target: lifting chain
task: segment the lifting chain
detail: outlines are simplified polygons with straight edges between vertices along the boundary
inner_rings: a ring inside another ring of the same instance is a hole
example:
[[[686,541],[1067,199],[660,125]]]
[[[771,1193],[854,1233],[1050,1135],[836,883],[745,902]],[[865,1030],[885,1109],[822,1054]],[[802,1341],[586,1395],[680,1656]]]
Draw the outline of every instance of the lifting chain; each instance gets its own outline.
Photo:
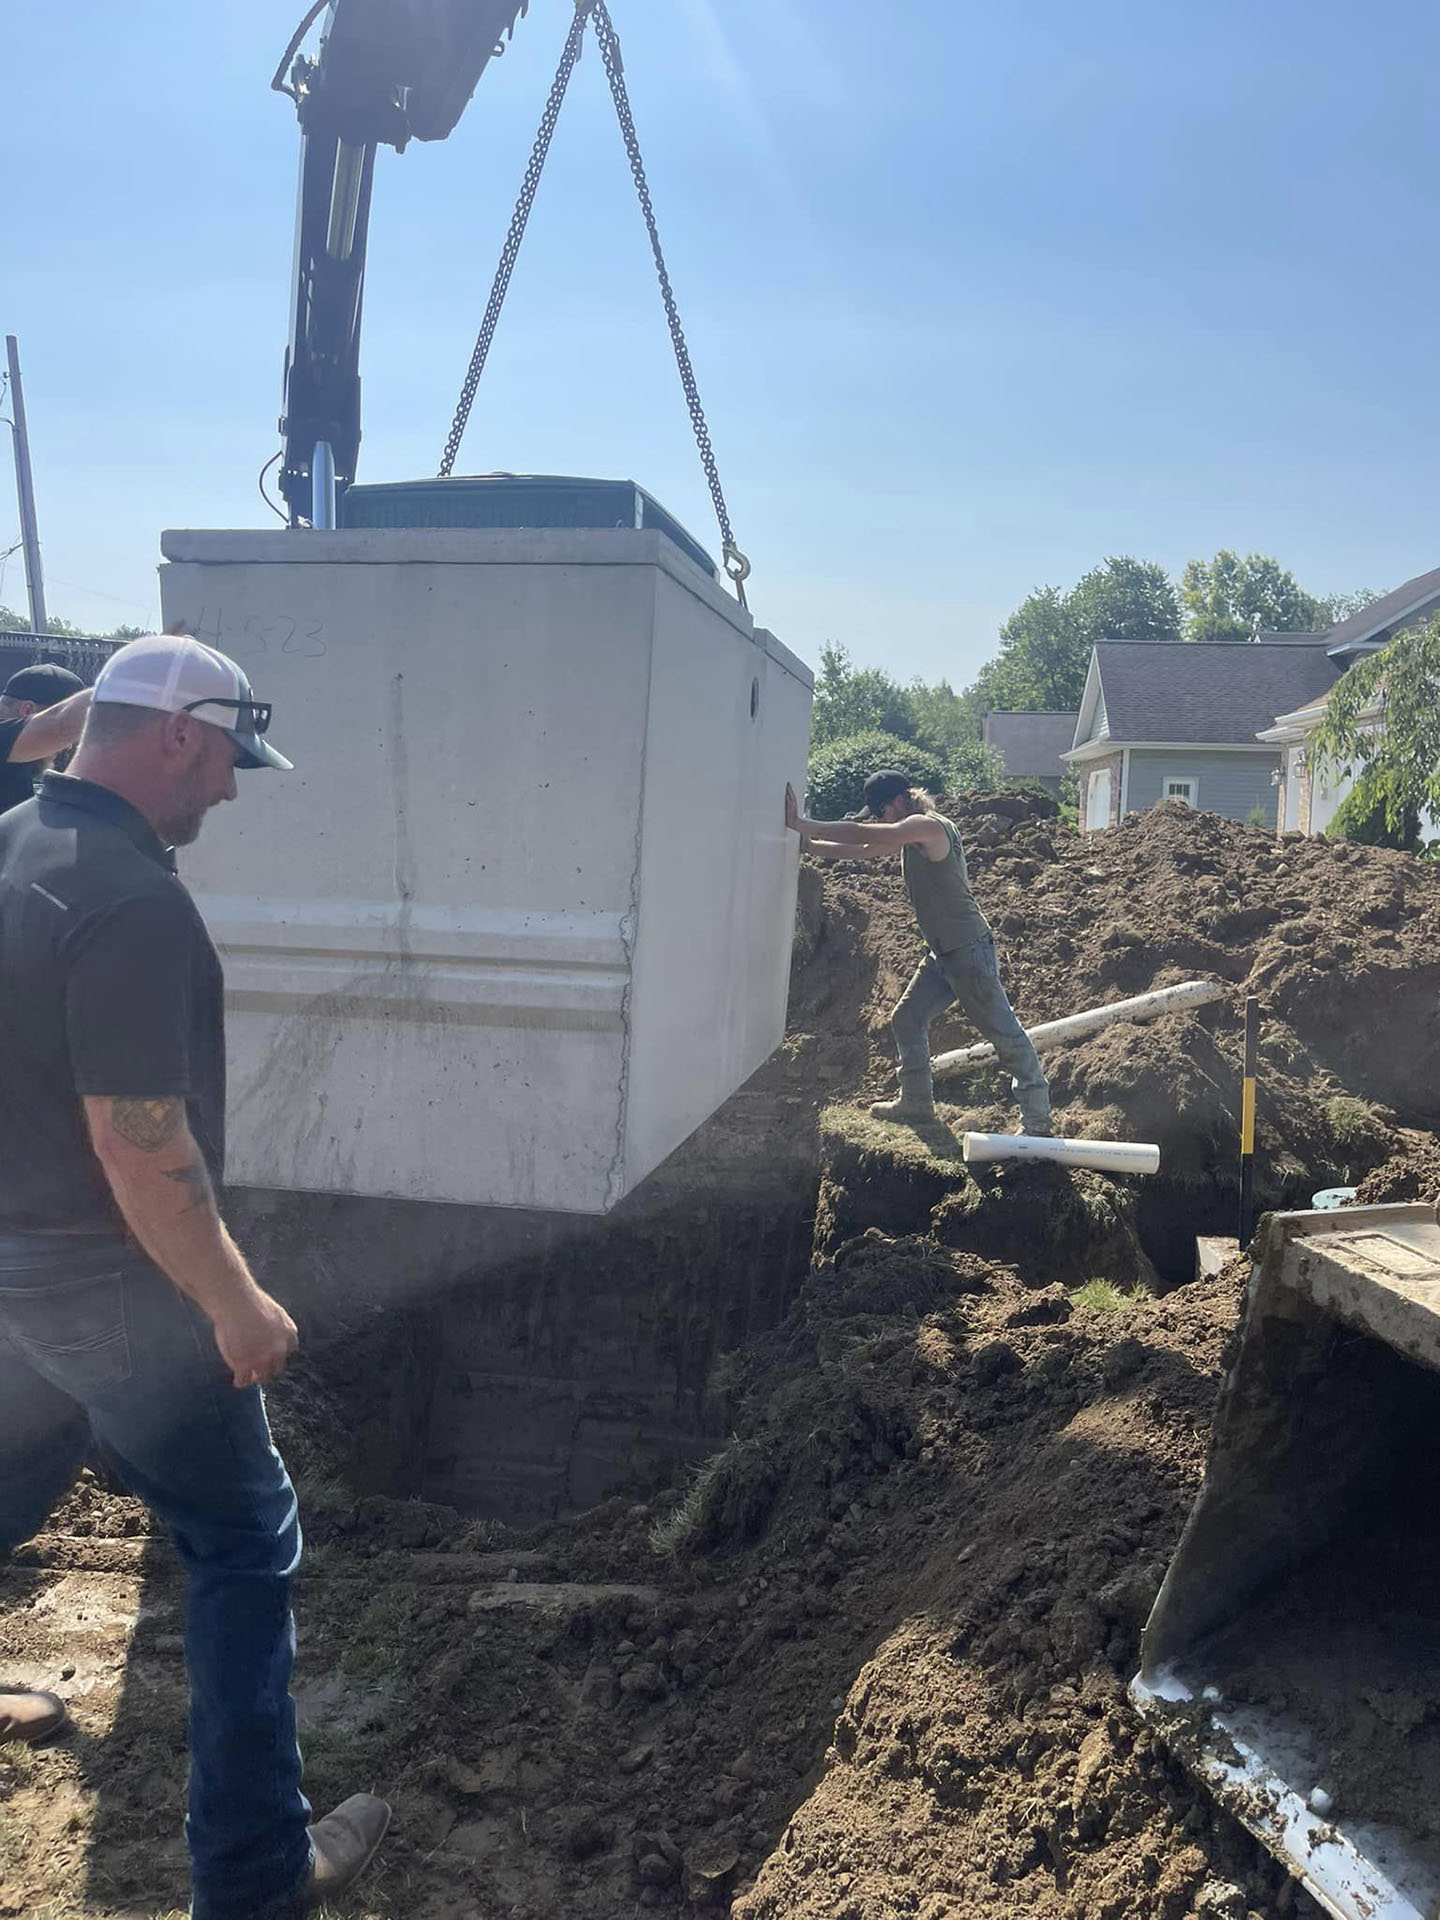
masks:
[[[440,464],[438,477],[448,477],[452,472],[478,386],[489,353],[569,81],[580,56],[588,17],[588,5],[579,0],[532,150]]]
[[[586,26],[592,18],[649,239],[681,383],[721,535],[724,569],[742,606],[748,606],[744,584],[751,571],[750,562],[736,545],[709,432],[659,235],[658,226],[627,91],[619,39],[604,0],[575,0],[575,13],[536,138],[440,466],[440,477],[450,476],[491,345],[569,81],[581,52]]]

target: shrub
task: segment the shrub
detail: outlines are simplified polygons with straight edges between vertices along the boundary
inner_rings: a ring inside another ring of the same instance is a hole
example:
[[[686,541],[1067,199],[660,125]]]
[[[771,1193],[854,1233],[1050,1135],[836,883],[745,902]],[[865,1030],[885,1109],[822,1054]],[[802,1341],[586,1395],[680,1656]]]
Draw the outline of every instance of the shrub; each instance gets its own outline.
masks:
[[[1375,1130],[1376,1122],[1373,1108],[1361,1099],[1346,1094],[1338,1094],[1325,1101],[1324,1113],[1333,1140],[1342,1147],[1351,1146]]]
[[[1022,783],[1006,779],[1002,758],[995,749],[977,741],[961,743],[946,758],[945,791],[953,796],[975,791],[995,791],[1003,785],[1008,788]]]
[[[831,741],[814,750],[809,760],[806,809],[814,818],[835,819],[862,806],[865,779],[881,768],[895,768],[915,784],[938,793],[947,786],[946,767],[933,753],[883,731],[871,730]]]
[[[1142,1286],[1124,1290],[1109,1280],[1098,1278],[1089,1281],[1072,1292],[1071,1297],[1076,1304],[1098,1313],[1118,1313],[1128,1307],[1147,1303],[1152,1297]]]
[[[1401,808],[1393,816],[1384,786],[1374,775],[1362,774],[1338,810],[1327,831],[1327,836],[1366,845],[1388,847],[1404,851],[1418,851],[1422,848],[1420,816],[1416,810]]]
[[[1007,793],[1022,793],[1032,797],[1041,803],[1046,818],[1058,818],[1062,809],[1056,795],[1040,778],[1032,776],[1004,776],[999,784],[1001,790]]]

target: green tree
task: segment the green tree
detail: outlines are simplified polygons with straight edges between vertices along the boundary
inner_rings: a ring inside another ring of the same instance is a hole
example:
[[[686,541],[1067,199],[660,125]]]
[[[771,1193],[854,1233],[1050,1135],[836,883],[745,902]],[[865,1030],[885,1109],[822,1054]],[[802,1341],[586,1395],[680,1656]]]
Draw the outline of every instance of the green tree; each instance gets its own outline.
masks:
[[[952,797],[968,792],[993,791],[1010,783],[1006,781],[1002,759],[997,750],[976,739],[964,742],[946,757],[943,791]]]
[[[813,747],[807,773],[807,809],[815,818],[835,818],[862,805],[864,781],[873,773],[884,768],[895,768],[916,784],[937,792],[946,786],[946,768],[942,760],[912,742],[880,730],[869,730]]]
[[[1082,577],[1070,591],[1048,586],[1031,592],[1001,628],[999,652],[965,697],[980,695],[984,710],[1070,710],[1080,705],[1093,644],[1101,640],[1176,641],[1181,637],[1181,610],[1175,588],[1161,565],[1127,556],[1110,556]]]
[[[1327,702],[1325,716],[1311,744],[1312,764],[1326,760],[1355,771],[1354,785],[1330,830],[1338,835],[1415,851],[1420,846],[1422,814],[1440,812],[1440,617],[1401,633],[1382,651],[1356,663],[1334,686]]]
[[[847,648],[828,643],[822,648],[820,672],[816,679],[811,738],[815,745],[869,730],[881,730],[906,740],[914,736],[914,725],[909,692],[881,668],[855,668]]]
[[[1329,624],[1326,605],[1303,590],[1293,576],[1272,558],[1253,553],[1242,558],[1231,550],[1220,550],[1210,562],[1192,558],[1182,573],[1181,594],[1186,613],[1186,639],[1203,642],[1247,641],[1259,630],[1286,632],[1322,632]]]
[[[1355,592],[1334,594],[1322,597],[1317,603],[1322,610],[1324,630],[1337,624],[1371,605],[1384,595],[1370,590],[1360,590]]]
[[[1000,629],[1000,650],[984,678],[989,710],[1064,710],[1078,705],[1090,656],[1090,643],[1071,605],[1069,595],[1051,586],[1031,592]]]
[[[46,631],[50,636],[69,638],[87,638],[86,631],[69,621],[57,616],[52,616],[47,620]],[[23,617],[8,607],[0,606],[0,632],[31,632],[28,615]]]
[[[979,745],[983,723],[983,712],[969,694],[957,694],[946,679],[932,686],[916,679],[907,690],[916,742],[949,762],[953,756]]]
[[[1088,643],[1104,640],[1175,642],[1181,638],[1181,607],[1176,589],[1162,565],[1125,556],[1112,556],[1081,578],[1068,597],[1069,611]]]

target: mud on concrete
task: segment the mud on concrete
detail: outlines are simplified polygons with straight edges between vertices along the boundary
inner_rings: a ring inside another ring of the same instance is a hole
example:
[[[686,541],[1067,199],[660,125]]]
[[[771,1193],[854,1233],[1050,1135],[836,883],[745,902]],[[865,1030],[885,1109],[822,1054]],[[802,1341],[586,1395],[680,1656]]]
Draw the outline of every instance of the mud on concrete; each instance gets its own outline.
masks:
[[[1085,843],[1066,837],[1043,806],[1001,795],[962,809],[979,896],[997,926],[1013,997],[1029,1022],[1210,970],[1234,987],[1236,1002],[1097,1037],[1051,1058],[1063,1128],[1160,1140],[1162,1187],[1025,1167],[969,1178],[953,1147],[966,1122],[1005,1123],[1003,1090],[983,1072],[955,1084],[933,1139],[873,1127],[862,1106],[889,1083],[887,1013],[917,953],[896,878],[858,867],[805,870],[790,1036],[784,1051],[688,1148],[690,1174],[713,1182],[699,1203],[677,1183],[649,1217],[651,1269],[678,1298],[722,1304],[719,1317],[653,1319],[646,1364],[662,1398],[686,1367],[704,1377],[686,1437],[703,1466],[627,1457],[615,1493],[575,1512],[558,1496],[528,1525],[393,1492],[431,1443],[413,1386],[435,1368],[421,1307],[368,1291],[358,1229],[334,1217],[302,1245],[255,1217],[250,1228],[329,1334],[274,1406],[283,1444],[302,1472],[311,1552],[299,1595],[301,1712],[316,1803],[365,1787],[393,1795],[397,1819],[378,1869],[348,1912],[381,1920],[613,1920],[651,1910],[734,1915],[734,1920],[969,1920],[1014,1912],[1057,1920],[1277,1920],[1308,1905],[1136,1721],[1123,1699],[1144,1618],[1197,1486],[1244,1269],[1188,1282],[1187,1240],[1231,1225],[1238,1088],[1238,996],[1254,987],[1265,1004],[1262,1150],[1267,1197],[1290,1200],[1332,1183],[1435,1184],[1433,1086],[1414,1065],[1435,1037],[1440,873],[1403,856],[1285,842],[1173,807]],[[0,1755],[0,1915],[156,1913],[183,1904],[181,1675],[175,1564],[134,1503],[87,1479],[46,1534],[0,1577],[0,1668],[74,1697],[80,1737],[36,1756]],[[572,1240],[509,1250],[503,1300],[548,1269],[557,1304],[615,1276],[648,1233],[644,1218],[621,1223],[612,1266]],[[737,1322],[723,1264],[731,1197],[791,1211],[784,1240],[739,1242],[737,1269],[758,1282]],[[703,1248],[706,1288],[686,1295],[684,1211],[718,1193]],[[543,1314],[506,1338],[528,1366],[550,1341]],[[1395,1038],[1377,1012],[1386,991],[1410,1024]]]

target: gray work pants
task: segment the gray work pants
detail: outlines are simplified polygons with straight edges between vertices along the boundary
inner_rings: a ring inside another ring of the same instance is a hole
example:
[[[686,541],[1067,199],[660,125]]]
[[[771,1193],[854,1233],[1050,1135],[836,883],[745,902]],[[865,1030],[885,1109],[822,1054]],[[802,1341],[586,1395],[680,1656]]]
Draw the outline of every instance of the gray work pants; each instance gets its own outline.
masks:
[[[1026,1131],[1049,1131],[1051,1112],[1048,1085],[1034,1047],[1010,1005],[999,976],[994,941],[986,939],[971,947],[957,949],[940,956],[928,955],[909,982],[890,1019],[899,1058],[902,1093],[924,1102],[934,1097],[928,1029],[935,1018],[955,1003],[985,1041],[993,1045],[1000,1065],[1010,1073]]]

